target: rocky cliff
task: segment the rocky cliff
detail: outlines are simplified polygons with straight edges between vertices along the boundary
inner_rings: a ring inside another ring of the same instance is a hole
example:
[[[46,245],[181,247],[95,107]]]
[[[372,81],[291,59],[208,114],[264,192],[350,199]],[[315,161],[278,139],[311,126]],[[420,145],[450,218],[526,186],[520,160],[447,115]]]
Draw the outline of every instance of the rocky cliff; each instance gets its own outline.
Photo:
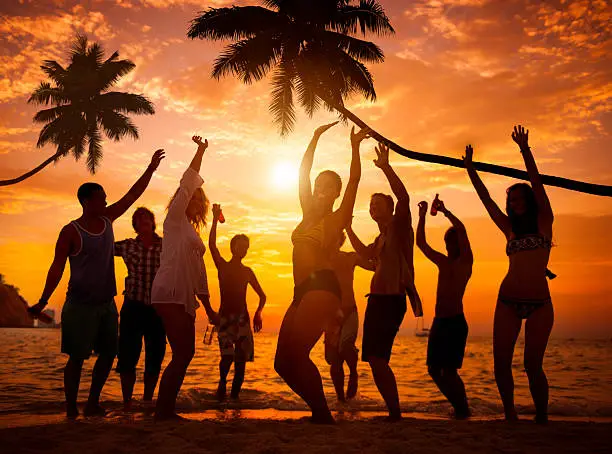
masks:
[[[33,327],[33,319],[28,315],[27,310],[28,304],[19,293],[17,288],[5,282],[2,275],[0,273],[0,327]]]

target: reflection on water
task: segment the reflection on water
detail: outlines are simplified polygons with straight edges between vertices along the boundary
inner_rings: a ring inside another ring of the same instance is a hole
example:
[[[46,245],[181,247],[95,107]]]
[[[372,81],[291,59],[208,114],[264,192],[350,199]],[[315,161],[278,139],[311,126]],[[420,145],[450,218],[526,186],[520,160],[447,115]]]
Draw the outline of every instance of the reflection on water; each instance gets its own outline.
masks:
[[[60,336],[59,330],[31,329],[0,329],[0,343],[2,351],[2,365],[0,369],[0,413],[48,412],[53,413],[61,410],[63,401],[62,374],[66,358],[59,352]],[[202,343],[203,330],[199,335],[196,355],[187,374],[179,400],[180,411],[201,412],[226,410],[223,417],[240,417],[240,409],[248,410],[259,409],[305,411],[306,407],[279,378],[272,367],[277,336],[270,334],[256,334],[255,362],[249,363],[240,403],[218,404],[214,399],[218,375],[218,350],[216,344],[206,345]],[[564,340],[551,340],[545,364],[551,387],[551,414],[567,416],[612,416],[612,341]],[[448,415],[449,407],[427,374],[425,363],[427,338],[400,337],[396,340],[392,365],[396,373],[403,411],[433,416]],[[493,375],[491,340],[486,338],[469,338],[462,374],[475,415],[488,416],[500,414],[501,408]],[[345,405],[337,403],[324,357],[323,345],[321,341],[314,349],[312,357],[322,373],[325,390],[333,410],[341,411],[344,418],[359,417],[359,412],[384,411],[384,405],[376,390],[367,363],[359,364],[360,386],[358,399]],[[522,368],[522,343],[518,344],[514,364],[517,406],[528,412],[532,410],[527,381]],[[112,372],[101,398],[111,407],[120,405],[121,397],[118,373]],[[79,400],[86,400],[93,360],[86,362]],[[139,368],[135,396],[142,395],[142,359]]]

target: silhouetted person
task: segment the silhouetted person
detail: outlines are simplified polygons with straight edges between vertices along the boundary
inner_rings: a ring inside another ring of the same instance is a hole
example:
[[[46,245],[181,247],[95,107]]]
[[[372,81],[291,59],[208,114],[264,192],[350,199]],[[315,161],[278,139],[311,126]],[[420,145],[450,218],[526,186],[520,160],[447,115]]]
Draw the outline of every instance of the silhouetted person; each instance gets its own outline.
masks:
[[[114,299],[116,288],[113,251],[114,247],[113,222],[127,211],[145,190],[164,156],[163,150],[158,150],[154,154],[146,171],[123,197],[114,204],[107,206],[106,194],[102,186],[96,183],[85,183],[78,188],[77,196],[83,210],[81,217],[62,228],[57,241],[54,259],[48,273],[44,290],[38,303],[30,309],[34,312],[40,312],[48,303],[49,299],[61,280],[67,259],[70,264],[70,277],[66,298],[61,317],[61,350],[69,356],[64,372],[64,387],[68,418],[78,417],[77,398],[83,362],[95,351],[98,355],[93,371],[88,401],[84,411],[84,416],[102,416],[106,413],[99,403],[100,394],[111,370],[117,350],[118,330],[118,314]]]
[[[249,249],[249,238],[245,235],[236,235],[230,240],[231,258],[228,262],[222,257],[216,245],[216,235],[221,209],[219,205],[213,204],[213,222],[209,237],[209,248],[218,272],[221,300],[219,314],[218,338],[221,357],[219,365],[220,377],[217,393],[217,398],[222,401],[226,396],[226,382],[230,367],[234,362],[234,376],[230,395],[232,399],[238,399],[245,375],[246,362],[254,361],[254,344],[246,298],[247,288],[249,284],[259,296],[259,304],[253,319],[253,330],[258,333],[262,327],[262,312],[266,301],[266,297],[252,269],[246,266],[242,262]]]
[[[136,377],[136,367],[141,354],[143,339],[145,347],[144,388],[143,400],[151,403],[158,380],[166,348],[166,336],[162,321],[151,304],[151,288],[160,263],[162,240],[155,232],[156,226],[154,214],[148,208],[140,207],[132,215],[132,225],[138,237],[115,242],[114,254],[123,258],[128,272],[125,282],[124,301],[120,312],[119,343],[117,370],[120,374],[122,391],[125,409],[130,409]]]
[[[390,421],[401,419],[401,413],[398,392],[395,376],[389,364],[393,344],[406,312],[406,293],[410,296],[412,305],[416,315],[422,315],[422,309],[414,284],[413,250],[414,244],[414,235],[409,204],[409,196],[403,184],[389,163],[389,148],[382,143],[376,148],[377,158],[373,163],[384,172],[398,201],[396,208],[392,196],[378,193],[371,196],[370,213],[372,218],[378,225],[380,233],[373,244],[366,246],[359,240],[351,227],[347,228],[349,238],[356,252],[364,259],[375,263],[375,272],[372,279],[364,321],[362,351],[362,360],[370,364],[375,383],[388,408]]]
[[[338,122],[317,128],[304,156],[300,168],[299,195],[303,218],[292,234],[293,252],[294,298],[284,317],[280,329],[275,360],[275,369],[291,389],[307,403],[312,412],[312,421],[316,423],[333,423],[333,418],[327,404],[319,371],[308,355],[325,330],[332,321],[341,306],[341,292],[340,285],[329,259],[330,253],[343,229],[347,226],[351,219],[361,172],[359,149],[361,141],[370,135],[366,128],[355,134],[353,128],[351,132],[352,155],[349,181],[339,210],[334,211],[334,202],[340,196],[342,183],[339,175],[331,171],[320,172],[315,181],[314,192],[311,187],[310,175],[317,143],[322,134]]]
[[[330,367],[330,374],[339,401],[343,402],[356,396],[358,388],[358,375],[357,371],[358,351],[356,344],[359,326],[358,312],[353,288],[355,267],[359,266],[370,271],[374,271],[374,263],[363,260],[356,252],[345,252],[340,250],[346,239],[346,235],[342,232],[336,245],[336,250],[331,255],[331,263],[340,284],[342,295],[342,301],[341,308],[332,324],[325,332],[325,357]],[[345,376],[343,366],[345,361],[349,369],[349,377],[346,392],[344,390],[344,380]]]
[[[468,327],[463,310],[463,296],[472,272],[473,256],[465,225],[447,209],[442,201],[435,202],[437,210],[445,215],[453,225],[445,232],[444,239],[446,246],[447,256],[435,250],[426,242],[425,226],[428,204],[424,201],[419,203],[419,221],[417,229],[416,243],[425,256],[437,266],[439,271],[436,299],[435,316],[429,334],[427,357],[428,370],[435,383],[454,408],[454,416],[458,419],[467,419],[470,415],[464,384],[457,371],[462,367],[468,331]]]
[[[195,353],[195,324],[196,310],[199,305],[198,300],[202,303],[209,318],[217,324],[217,316],[210,304],[206,271],[203,259],[205,247],[199,234],[200,228],[205,225],[208,201],[202,188],[203,180],[199,174],[203,155],[208,146],[208,141],[202,142],[200,136],[195,136],[191,139],[197,144],[198,148],[189,166],[183,175],[178,189],[170,201],[163,228],[164,232],[160,265],[152,286],[151,299],[155,309],[162,320],[172,352],[172,359],[163,372],[158,394],[155,416],[156,420],[175,419],[184,419],[175,413],[176,400],[184,379],[188,367]]]
[[[512,361],[515,344],[522,326],[522,320],[526,320],[525,333],[524,364],[536,410],[536,422],[547,423],[548,391],[548,382],[542,366],[544,354],[554,321],[553,308],[546,276],[555,277],[547,269],[552,243],[553,212],[528,143],[528,132],[521,126],[516,126],[512,134],[513,140],[518,144],[532,184],[519,183],[508,188],[505,215],[492,199],[476,171],[472,161],[473,149],[468,144],[464,159],[468,174],[480,198],[492,219],[508,240],[506,250],[510,263],[508,272],[500,287],[494,322],[494,359],[495,377],[503,404],[506,420],[513,421],[518,419],[514,403],[514,385],[512,373]]]

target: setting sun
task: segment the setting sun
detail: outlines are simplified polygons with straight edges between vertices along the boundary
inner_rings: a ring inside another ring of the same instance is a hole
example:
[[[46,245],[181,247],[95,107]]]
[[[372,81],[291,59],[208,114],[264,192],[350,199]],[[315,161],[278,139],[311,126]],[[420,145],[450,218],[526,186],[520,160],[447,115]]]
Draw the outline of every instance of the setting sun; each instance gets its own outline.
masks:
[[[298,167],[294,163],[283,161],[285,162],[279,162],[275,164],[272,170],[271,181],[273,185],[276,189],[285,190],[296,187],[298,180]]]

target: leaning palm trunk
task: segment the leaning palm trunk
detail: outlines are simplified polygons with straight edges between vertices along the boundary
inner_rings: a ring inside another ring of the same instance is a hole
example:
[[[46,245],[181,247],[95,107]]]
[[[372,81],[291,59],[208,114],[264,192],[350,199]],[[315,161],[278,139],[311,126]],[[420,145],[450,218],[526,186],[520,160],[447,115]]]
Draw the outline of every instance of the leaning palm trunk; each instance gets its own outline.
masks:
[[[37,173],[46,167],[46,166],[64,156],[65,156],[66,152],[62,150],[63,151],[59,151],[52,156],[45,160],[45,161],[35,168],[16,178],[12,179],[4,180],[0,180],[0,186],[6,186],[16,184],[24,180]]]
[[[372,137],[381,142],[386,144],[397,153],[410,159],[461,168],[466,168],[462,159],[417,152],[403,148],[372,129]],[[589,194],[603,196],[612,197],[612,186],[588,183],[560,177],[547,175],[541,175],[542,182],[546,185],[553,186]],[[478,170],[491,173],[529,181],[529,177],[526,171],[506,167],[488,163],[474,162],[474,166]],[[361,128],[368,126],[365,122],[343,106],[333,102],[326,100],[329,105],[334,107],[339,112]]]

